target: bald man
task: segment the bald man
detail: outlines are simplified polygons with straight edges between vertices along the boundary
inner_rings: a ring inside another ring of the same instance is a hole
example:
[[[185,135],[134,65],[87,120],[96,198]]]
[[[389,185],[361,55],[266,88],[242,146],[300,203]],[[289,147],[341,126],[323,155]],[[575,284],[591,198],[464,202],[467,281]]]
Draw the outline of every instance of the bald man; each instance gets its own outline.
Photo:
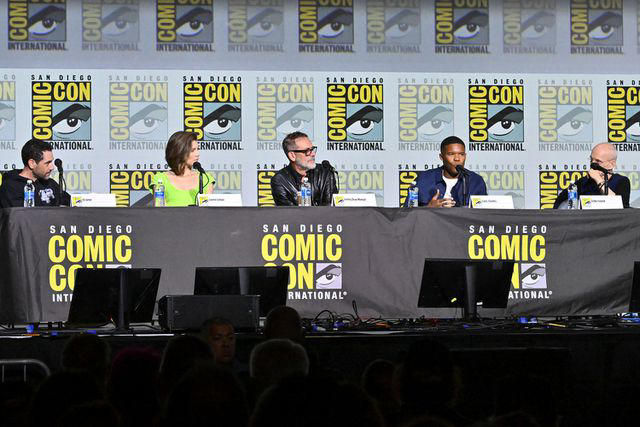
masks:
[[[617,152],[614,146],[609,143],[600,143],[593,147],[590,158],[590,163],[597,163],[608,171],[608,196],[620,195],[625,208],[629,208],[630,190],[630,182],[628,178],[612,172],[616,168]],[[605,191],[604,186],[604,173],[590,168],[588,175],[576,181],[578,195],[603,195]],[[554,204],[554,209],[559,208],[568,197],[566,188],[558,196]]]

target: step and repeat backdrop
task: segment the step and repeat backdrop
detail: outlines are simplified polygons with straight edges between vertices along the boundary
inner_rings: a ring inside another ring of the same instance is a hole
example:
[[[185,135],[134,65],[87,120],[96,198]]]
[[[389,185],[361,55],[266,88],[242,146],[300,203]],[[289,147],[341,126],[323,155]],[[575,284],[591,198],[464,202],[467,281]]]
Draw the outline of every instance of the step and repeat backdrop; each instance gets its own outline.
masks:
[[[439,143],[444,137],[455,134],[467,142],[467,167],[483,175],[490,193],[512,195],[517,208],[550,208],[560,190],[587,173],[590,150],[594,143],[609,141],[618,146],[618,170],[632,180],[631,205],[640,207],[640,53],[640,2],[633,0],[439,0],[422,2],[415,0],[155,0],[82,0],[74,1],[0,0],[0,172],[21,167],[20,148],[31,137],[50,140],[63,163],[69,192],[115,192],[119,206],[130,206],[145,195],[154,172],[167,169],[163,150],[169,135],[179,129],[198,133],[202,165],[214,174],[217,192],[241,193],[246,206],[273,206],[269,179],[287,163],[280,144],[285,134],[298,130],[308,133],[318,148],[317,161],[329,160],[339,172],[341,192],[374,193],[379,206],[399,207],[417,173],[439,165]]]

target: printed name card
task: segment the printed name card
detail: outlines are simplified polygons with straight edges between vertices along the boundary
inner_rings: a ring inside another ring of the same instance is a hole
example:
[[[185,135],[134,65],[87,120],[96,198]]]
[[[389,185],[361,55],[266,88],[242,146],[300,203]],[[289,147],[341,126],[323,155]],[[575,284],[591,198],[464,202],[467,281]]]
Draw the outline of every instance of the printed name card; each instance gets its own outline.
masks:
[[[377,205],[376,201],[375,194],[369,193],[353,193],[349,194],[334,194],[332,201],[333,205],[337,207],[376,207]]]
[[[115,194],[107,193],[91,193],[87,194],[71,194],[71,207],[116,207],[116,198]]]
[[[610,196],[600,195],[588,196],[582,195],[580,198],[582,209],[622,209],[623,205],[622,200],[620,195]]]
[[[470,203],[472,208],[479,209],[514,209],[514,206],[512,196],[506,195],[494,195],[490,196],[472,195],[470,198]]]
[[[203,207],[242,207],[242,198],[241,194],[199,194],[197,198],[198,206]]]

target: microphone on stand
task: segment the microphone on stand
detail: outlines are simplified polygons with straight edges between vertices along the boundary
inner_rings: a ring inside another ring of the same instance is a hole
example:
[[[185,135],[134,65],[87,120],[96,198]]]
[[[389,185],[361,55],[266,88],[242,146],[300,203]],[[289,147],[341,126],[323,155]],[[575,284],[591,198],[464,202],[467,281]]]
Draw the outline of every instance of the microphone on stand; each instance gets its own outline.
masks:
[[[468,184],[467,180],[468,174],[468,170],[466,169],[461,165],[456,165],[455,168],[459,175],[462,175],[463,191],[463,195],[462,206],[464,207],[468,205],[467,201],[468,195]]]
[[[321,164],[325,168],[326,168],[331,171],[334,175],[335,176],[338,193],[340,192],[340,189],[339,176],[336,170],[330,163],[328,160],[323,160]]]
[[[594,162],[590,164],[590,168],[604,173],[607,174],[611,172],[597,163]]]
[[[203,168],[199,162],[195,162],[192,166],[193,168],[199,172],[199,194],[203,194],[203,177],[206,173]]]
[[[593,161],[590,165],[590,168],[594,170],[602,172],[604,175],[604,195],[608,195],[608,175],[612,172],[608,170],[603,167],[597,163]]]
[[[464,168],[464,167],[460,165],[456,165],[455,167],[456,171],[460,174],[465,175],[468,173],[468,170]]]
[[[58,200],[58,204],[62,206],[62,195],[66,190],[66,183],[64,180],[64,176],[63,163],[61,159],[57,158],[56,160],[55,158],[54,164],[58,170],[59,176]]]

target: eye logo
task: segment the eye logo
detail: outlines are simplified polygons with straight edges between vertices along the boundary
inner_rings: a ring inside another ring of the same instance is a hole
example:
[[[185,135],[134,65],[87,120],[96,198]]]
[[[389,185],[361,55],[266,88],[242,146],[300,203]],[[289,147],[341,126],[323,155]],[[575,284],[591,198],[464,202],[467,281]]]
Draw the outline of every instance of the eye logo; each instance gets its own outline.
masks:
[[[413,50],[397,48],[400,46],[414,46],[417,52],[421,37],[420,20],[420,5],[418,1],[413,1],[404,2],[402,7],[387,6],[383,0],[369,0],[367,3],[367,30],[368,52],[410,52]]]
[[[183,13],[178,15],[178,19],[176,21],[176,32],[178,36],[178,41],[211,41],[211,24],[213,17],[212,12],[201,7],[194,7],[196,8],[182,9]],[[177,9],[180,13],[180,8]]]
[[[523,126],[521,126],[523,119],[523,110],[512,106],[508,106],[499,110],[493,115],[488,118],[488,132],[490,141],[510,141],[514,140],[521,141],[523,140]],[[492,109],[490,106],[490,114]],[[517,132],[511,136],[513,132]]]
[[[536,264],[522,263],[520,266],[521,272],[519,277],[520,281],[521,289],[547,289],[546,270],[545,264]]]
[[[28,29],[30,36],[30,40],[47,40],[64,41],[66,38],[66,30],[65,26],[66,14],[66,8],[52,5],[46,6],[30,4],[29,9],[31,14],[28,21]]]
[[[130,50],[138,47],[135,44],[139,41],[139,8],[137,2],[130,2],[134,4],[123,5],[105,4],[102,0],[98,1],[84,0],[82,7],[83,42],[88,43],[116,43],[120,44],[119,49]],[[84,49],[102,50],[104,46],[96,45],[83,45]],[[133,46],[127,46],[123,43],[133,43]]]
[[[623,1],[597,1],[589,2],[577,0],[572,0],[570,7],[571,49],[572,53],[610,53],[621,54],[623,42]]]
[[[240,130],[237,126],[235,127],[236,132],[230,132],[235,125],[238,125],[241,115],[241,109],[229,104],[223,104],[205,116],[204,123],[204,131],[205,139],[210,140],[238,139]]]
[[[457,43],[462,44],[487,44],[488,40],[488,14],[485,12],[476,10],[472,10],[465,13],[459,18],[454,21],[453,32],[454,37]],[[462,12],[463,10],[458,11]]]
[[[187,45],[191,44],[204,45],[213,43],[213,15],[212,0],[193,0],[188,2],[189,6],[183,6],[184,1],[157,0],[157,36],[157,43],[181,43]],[[208,50],[201,46],[196,50]],[[159,50],[171,50],[163,48],[158,47]]]
[[[228,36],[230,44],[265,45],[281,45],[284,41],[283,9],[282,4],[274,4],[269,7],[256,6],[246,4],[251,2],[243,1],[237,1],[229,2],[228,7]]]
[[[503,3],[503,37],[505,53],[555,53],[556,35],[556,5],[555,0],[550,0],[540,3],[527,2],[518,0]]]
[[[418,119],[417,123],[418,129],[418,133],[420,140],[428,140],[433,138],[437,135],[446,134],[446,130],[451,130],[453,119],[453,111],[451,108],[439,105],[429,110]]]
[[[251,8],[249,11],[250,17],[247,23],[248,36],[255,42],[259,42],[282,43],[284,35],[283,26],[283,11],[272,8],[266,8],[256,12],[252,17],[251,14]]]
[[[12,49],[12,42],[35,42],[39,41],[60,42],[66,41],[66,5],[64,0],[58,2],[54,5],[38,1],[14,0],[8,0],[8,32],[9,48]],[[46,50],[59,49],[64,49],[64,45],[46,46],[41,48]],[[34,49],[40,49],[39,45],[34,45]]]
[[[346,122],[347,140],[357,141],[364,140],[372,140],[376,141],[381,140],[382,136],[381,122],[383,117],[383,113],[382,109],[371,105],[364,106],[356,111],[348,106],[347,111],[355,111],[347,118]]]
[[[320,19],[318,22],[319,43],[353,43],[353,12],[343,9],[324,8],[320,7],[319,12]]]
[[[166,122],[167,118],[167,110],[164,106],[156,104],[150,104],[141,109],[133,114],[130,119],[130,133],[133,139],[156,139],[154,136],[154,131],[158,130],[161,124]]]
[[[319,290],[326,289],[342,289],[342,263],[316,263],[315,288]]]
[[[84,104],[78,103],[59,102],[54,104],[53,109],[54,116],[52,122],[52,127],[54,139],[61,140],[85,140],[90,138],[90,127],[91,107]]]

